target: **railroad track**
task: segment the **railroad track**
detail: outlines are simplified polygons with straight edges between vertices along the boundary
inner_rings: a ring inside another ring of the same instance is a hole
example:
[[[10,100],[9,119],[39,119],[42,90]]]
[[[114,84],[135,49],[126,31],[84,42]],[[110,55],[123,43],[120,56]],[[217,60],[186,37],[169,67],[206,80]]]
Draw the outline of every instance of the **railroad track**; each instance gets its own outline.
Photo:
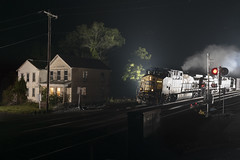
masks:
[[[108,110],[88,113],[84,112],[75,113],[57,114],[54,116],[49,115],[32,117],[25,119],[18,119],[16,128],[11,128],[6,132],[14,132],[14,134],[10,134],[5,140],[1,139],[1,149],[2,155],[5,155],[5,159],[15,158],[16,159],[40,159],[50,157],[73,149],[74,148],[80,148],[83,146],[87,146],[98,141],[120,133],[127,133],[127,112],[135,110],[150,109],[161,108],[163,112],[161,114],[162,118],[173,116],[180,113],[191,110],[190,105],[191,103],[196,102],[200,103],[204,101],[202,97],[192,99],[183,100],[166,104],[153,106],[139,105],[132,107],[127,107],[122,110]],[[240,92],[236,91],[234,92],[230,92],[224,96],[225,101],[240,96]],[[228,104],[226,107],[239,103],[236,99],[232,104]],[[218,100],[219,95],[214,95],[214,99]],[[10,121],[9,125],[17,123],[15,121]]]

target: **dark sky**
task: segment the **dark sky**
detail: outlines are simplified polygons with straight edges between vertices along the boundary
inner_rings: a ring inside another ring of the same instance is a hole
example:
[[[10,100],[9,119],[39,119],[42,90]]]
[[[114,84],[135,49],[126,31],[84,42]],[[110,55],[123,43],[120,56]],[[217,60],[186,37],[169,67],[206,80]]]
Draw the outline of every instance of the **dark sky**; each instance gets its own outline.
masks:
[[[47,44],[47,16],[36,12],[49,9],[54,14],[59,16],[58,20],[53,20],[52,29],[52,42],[54,46],[53,54],[59,52],[57,45],[67,32],[73,31],[77,25],[86,24],[90,25],[95,21],[104,22],[106,27],[114,28],[118,28],[122,35],[126,40],[126,44],[122,47],[113,51],[112,58],[112,68],[115,73],[119,75],[124,65],[127,61],[128,55],[134,51],[140,46],[146,48],[148,52],[152,54],[152,65],[155,66],[180,69],[186,59],[197,52],[201,51],[209,45],[215,44],[218,45],[233,45],[240,48],[240,1],[222,0],[121,0],[117,1],[113,0],[41,0],[37,1],[31,0],[14,1],[8,0],[1,0],[0,5],[0,28],[1,38],[0,42],[1,66],[6,65],[11,67],[11,69],[17,69],[24,60],[30,57],[29,53],[40,44]],[[9,69],[1,69],[1,72],[5,72]],[[15,43],[19,44],[13,45]]]

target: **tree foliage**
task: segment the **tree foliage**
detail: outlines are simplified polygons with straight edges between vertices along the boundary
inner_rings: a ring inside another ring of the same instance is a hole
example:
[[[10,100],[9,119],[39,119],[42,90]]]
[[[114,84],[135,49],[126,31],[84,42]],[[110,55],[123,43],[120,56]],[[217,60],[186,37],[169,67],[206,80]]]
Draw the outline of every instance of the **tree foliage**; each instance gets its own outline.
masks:
[[[132,57],[129,59],[127,65],[126,63],[125,71],[122,77],[122,80],[125,81],[129,79],[130,80],[139,81],[144,74],[145,70],[145,68],[149,67],[149,62],[151,59],[151,54],[147,52],[147,50],[145,48],[139,47],[134,53]]]
[[[22,77],[20,80],[16,80],[14,84],[14,85],[9,86],[6,90],[3,91],[3,96],[2,100],[3,104],[21,104],[26,102],[27,98],[26,94],[27,90],[26,83],[24,79]]]
[[[89,57],[99,59],[103,61],[106,61],[107,55],[107,51],[112,48],[115,47],[119,47],[125,44],[125,40],[121,35],[118,29],[114,28],[108,28],[104,26],[104,23],[100,22],[101,23],[95,22],[89,27],[84,24],[76,27],[76,30],[67,34],[66,38],[60,45],[60,46],[63,50],[67,52],[71,52],[72,54],[79,55],[82,57]]]

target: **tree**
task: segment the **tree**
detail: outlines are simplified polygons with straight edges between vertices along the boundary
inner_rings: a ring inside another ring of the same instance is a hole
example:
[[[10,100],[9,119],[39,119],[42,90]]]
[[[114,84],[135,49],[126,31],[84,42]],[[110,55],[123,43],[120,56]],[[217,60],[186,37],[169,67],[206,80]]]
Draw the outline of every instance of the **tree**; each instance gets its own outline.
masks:
[[[14,85],[13,88],[13,94],[15,95],[16,99],[16,104],[21,104],[25,102],[26,102],[27,98],[26,94],[27,90],[26,83],[24,79],[23,78],[22,76],[20,80],[16,80]]]
[[[17,79],[14,84],[15,85],[10,85],[7,89],[3,91],[3,96],[2,100],[3,104],[21,104],[25,102],[26,102],[27,98],[26,93],[27,92],[26,83],[24,79],[22,78],[19,80]]]
[[[145,70],[145,68],[149,67],[149,62],[151,59],[151,54],[149,54],[145,48],[139,47],[138,50],[136,50],[131,58],[129,59],[127,65],[126,63],[125,71],[122,77],[123,82],[124,81],[128,80],[139,81],[144,74]]]
[[[104,26],[104,23],[100,22],[101,23],[95,22],[94,22],[91,27],[88,28],[88,26],[84,24],[76,27],[76,30],[67,34],[66,38],[62,43],[61,41],[60,46],[64,51],[71,52],[71,54],[79,55],[82,57],[89,57],[99,59],[103,61],[104,62],[106,62],[107,58],[107,51],[112,48],[115,47],[119,47],[125,44],[125,40],[121,35],[118,29],[114,28],[108,28]]]

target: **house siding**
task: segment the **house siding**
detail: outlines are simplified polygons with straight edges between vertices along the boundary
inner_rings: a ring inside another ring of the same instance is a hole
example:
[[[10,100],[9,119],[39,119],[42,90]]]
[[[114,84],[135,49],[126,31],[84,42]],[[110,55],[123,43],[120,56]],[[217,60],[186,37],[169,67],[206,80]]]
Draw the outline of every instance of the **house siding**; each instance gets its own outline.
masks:
[[[81,103],[86,104],[93,103],[97,103],[105,101],[110,95],[110,78],[111,70],[107,69],[82,68],[72,67],[64,61],[61,57],[57,55],[53,59],[50,64],[50,85],[49,83],[50,94],[55,93],[63,96],[63,102],[71,102],[77,105],[79,96],[77,92],[78,87],[82,87],[86,88],[86,95],[81,95]],[[27,73],[29,73],[29,82],[27,82],[28,94],[28,99],[37,102],[39,101],[39,93],[40,85],[45,88],[47,85],[47,73],[46,69],[40,70],[32,64],[27,61],[18,69],[18,76],[20,80],[22,74],[24,74],[25,81]],[[36,81],[32,82],[32,74],[35,73],[35,80]],[[67,79],[64,78],[64,72],[67,73]],[[33,98],[33,91],[35,91],[35,95]],[[58,79],[58,72],[60,77]],[[84,71],[87,74],[83,74]],[[68,98],[67,100],[66,95]]]
[[[73,68],[72,73],[73,71],[72,77],[73,81],[72,82],[72,94],[73,102],[76,103],[77,103],[78,100],[77,87],[86,87],[86,95],[82,95],[81,98],[82,103],[96,103],[105,101],[108,96],[109,98],[110,90],[110,70],[93,69],[85,68]],[[83,76],[83,72],[86,71],[88,72],[87,79],[84,79]],[[101,78],[102,75],[104,75],[104,79]]]
[[[46,70],[40,70],[38,69],[32,64],[28,61],[24,61],[26,62],[17,70],[18,72],[18,78],[20,81],[22,73],[24,75],[24,79],[26,83],[26,86],[28,90],[28,97],[27,95],[28,100],[35,102],[38,102],[39,100],[39,92],[40,82],[42,82],[42,80],[46,80]],[[35,81],[33,81],[33,73],[35,73]],[[27,74],[29,74],[29,81],[27,81]],[[33,95],[33,87],[35,92]]]

